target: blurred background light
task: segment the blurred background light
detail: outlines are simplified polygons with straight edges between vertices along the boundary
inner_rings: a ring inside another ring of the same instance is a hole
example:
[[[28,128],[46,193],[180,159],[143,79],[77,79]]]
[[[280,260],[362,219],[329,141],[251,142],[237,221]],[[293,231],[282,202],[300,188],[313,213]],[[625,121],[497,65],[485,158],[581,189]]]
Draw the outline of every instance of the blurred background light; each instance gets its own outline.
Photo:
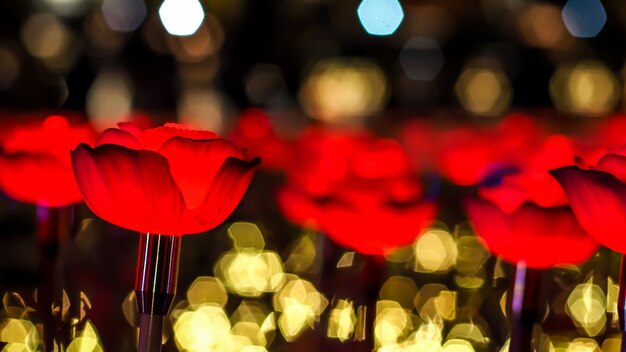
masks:
[[[363,0],[360,4],[357,10],[358,16],[361,24],[368,34],[380,36],[392,35],[400,25],[404,17],[404,13],[400,2],[396,0]]]
[[[193,34],[185,36],[167,36],[166,41],[170,50],[178,61],[190,63],[200,62],[217,53],[223,44],[224,38],[224,30],[220,22],[216,17],[209,14]]]
[[[300,335],[307,327],[312,329],[315,322],[319,320],[319,317],[328,305],[328,301],[310,282],[295,278],[288,281],[281,290],[274,295],[273,302],[275,310],[282,313],[278,321],[278,325],[283,336],[288,341],[292,341]]]
[[[602,29],[606,23],[607,17],[604,7],[599,0],[568,0],[563,8],[562,13],[563,21],[569,32],[575,37],[588,38],[595,37]]]
[[[576,326],[580,328],[589,336],[596,336],[605,330],[606,322],[606,297],[601,288],[597,285],[590,283],[584,283],[576,286],[567,299],[566,307],[566,311]]]
[[[212,304],[217,306],[224,307],[228,300],[228,295],[225,286],[219,279],[212,277],[197,277],[187,290],[187,300],[190,306],[194,309],[196,309],[203,305]]]
[[[400,62],[407,76],[414,80],[423,81],[433,80],[439,73],[443,66],[444,62],[444,57],[439,45],[435,39],[426,37],[412,37],[403,47],[399,55]]]
[[[455,91],[458,98],[465,109],[477,115],[497,116],[505,112],[508,108],[511,102],[513,94],[511,84],[501,67],[495,60],[482,59],[473,61],[464,68],[455,85]]]
[[[547,3],[530,3],[520,13],[518,23],[521,34],[526,44],[536,47],[546,49],[562,49],[572,45],[574,40],[569,34],[564,24],[561,16],[561,12],[557,6]]]
[[[56,14],[61,16],[68,17],[75,17],[79,16],[83,14],[90,4],[91,0],[39,0],[36,2],[42,3],[46,7]]]
[[[120,122],[127,121],[130,117],[133,98],[133,93],[130,83],[130,79],[126,73],[119,71],[104,71],[98,75],[87,92],[86,109],[88,117],[96,129],[103,130],[107,128],[114,127]]]
[[[414,270],[418,272],[430,273],[439,272],[445,272],[451,269],[455,264],[458,252],[457,244],[451,234],[445,230],[437,229],[430,229],[418,237],[414,244],[415,262],[415,266]]]
[[[10,88],[14,83],[18,77],[20,73],[22,66],[17,54],[15,50],[8,46],[0,46],[0,90],[5,90]]]
[[[20,33],[22,42],[27,51],[35,57],[42,60],[45,65],[54,70],[61,71],[65,71],[71,68],[78,58],[81,52],[81,48],[76,37],[66,25],[54,15],[43,13],[38,13],[30,16],[23,25]]]
[[[351,337],[354,332],[356,321],[356,315],[353,307],[353,303],[347,300],[340,299],[335,306],[330,312],[328,326],[327,337],[338,339],[343,342],[351,338]]]
[[[179,122],[192,128],[213,131],[219,134],[223,131],[225,118],[225,107],[222,105],[224,101],[217,90],[210,88],[189,88],[182,91],[178,101],[178,116]]]
[[[388,97],[387,81],[384,74],[378,65],[368,59],[348,58],[332,58],[322,60],[315,65],[305,79],[299,91],[299,99],[306,112],[311,116],[326,123],[337,124],[359,124],[367,117],[379,112],[382,108]]]
[[[165,0],[159,9],[159,16],[164,27],[169,34],[179,36],[187,36],[195,33],[203,22],[205,15],[202,6],[198,0]]]
[[[115,31],[126,32],[131,32],[137,29],[146,17],[147,11],[144,0],[105,0],[102,4],[102,12],[107,23],[110,28]]]
[[[557,109],[566,113],[578,115],[589,115],[593,116],[606,114],[612,111],[619,100],[621,94],[619,83],[614,75],[603,63],[593,60],[584,60],[573,64],[564,64],[558,67],[550,82],[550,92],[553,102]]]

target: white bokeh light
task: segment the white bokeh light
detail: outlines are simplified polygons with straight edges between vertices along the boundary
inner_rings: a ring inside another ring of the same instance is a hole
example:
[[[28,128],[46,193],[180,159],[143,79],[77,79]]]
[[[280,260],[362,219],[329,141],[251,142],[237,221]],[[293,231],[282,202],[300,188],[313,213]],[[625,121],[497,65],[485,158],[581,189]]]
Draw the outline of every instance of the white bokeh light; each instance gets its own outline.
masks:
[[[187,36],[195,33],[203,22],[205,16],[203,8],[198,0],[165,0],[159,10],[159,16],[167,32],[172,35],[181,36]]]

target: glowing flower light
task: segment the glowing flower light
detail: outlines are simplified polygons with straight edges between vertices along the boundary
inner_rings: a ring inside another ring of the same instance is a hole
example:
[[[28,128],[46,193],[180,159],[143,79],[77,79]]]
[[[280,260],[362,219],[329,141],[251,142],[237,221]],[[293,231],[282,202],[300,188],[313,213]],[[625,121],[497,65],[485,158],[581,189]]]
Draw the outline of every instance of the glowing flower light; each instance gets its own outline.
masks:
[[[19,201],[45,206],[55,207],[64,206],[80,202],[82,198],[73,176],[70,159],[70,151],[80,143],[92,143],[97,136],[89,124],[71,125],[64,116],[48,116],[41,125],[21,126],[9,131],[2,141],[2,152],[0,156],[0,185],[7,194]]]

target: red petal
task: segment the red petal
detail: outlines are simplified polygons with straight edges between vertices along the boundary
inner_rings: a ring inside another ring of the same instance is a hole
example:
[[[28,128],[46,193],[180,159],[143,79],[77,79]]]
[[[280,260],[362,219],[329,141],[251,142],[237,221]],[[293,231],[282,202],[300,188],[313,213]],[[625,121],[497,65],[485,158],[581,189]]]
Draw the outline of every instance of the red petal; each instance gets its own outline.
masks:
[[[186,210],[183,198],[170,174],[167,159],[154,152],[128,149],[120,146],[107,144],[94,148],[82,144],[72,152],[72,163],[77,182],[87,204],[96,215],[118,226],[141,232],[177,235],[183,235],[180,231],[180,220]]]
[[[612,175],[605,172],[594,170],[582,170],[575,166],[569,166],[550,171],[553,176],[558,180],[567,195],[574,213],[582,227],[597,241],[609,248],[622,253],[626,253],[626,236],[623,236],[626,226],[626,186]]]
[[[484,240],[491,252],[512,263],[523,261],[530,267],[542,269],[548,268],[558,264],[572,263],[577,264],[589,258],[597,249],[598,245],[587,235],[576,221],[570,209],[565,207],[555,208],[542,208],[529,203],[524,204],[515,212],[511,214],[505,214],[496,206],[486,201],[472,199],[465,203],[466,210],[477,232]]]
[[[394,248],[410,244],[414,241],[424,228],[430,225],[436,214],[436,206],[431,203],[419,203],[410,207],[401,209],[382,205],[375,209],[359,209],[343,206],[335,203],[326,206],[320,210],[322,227],[328,236],[339,244],[365,254],[383,254]]]
[[[112,128],[107,129],[101,134],[96,143],[96,146],[107,144],[112,144],[126,147],[130,149],[142,149],[139,142],[132,133],[120,129]]]
[[[174,124],[166,124],[166,125],[146,130],[141,135],[140,140],[141,144],[147,149],[156,151],[168,140],[175,137],[182,137],[194,140],[209,140],[217,138],[216,134],[212,132],[206,131],[193,130],[182,128],[178,125]]]
[[[298,225],[305,227],[318,227],[321,216],[322,209],[314,200],[303,193],[296,190],[291,187],[285,187],[278,192],[277,199],[282,212],[289,220]]]
[[[72,170],[68,165],[51,156],[41,155],[18,154],[9,157],[3,156],[0,160],[0,185],[7,194],[18,201],[41,205],[54,207],[70,205],[82,201],[82,197],[75,182]]]
[[[228,157],[215,176],[207,194],[200,207],[196,209],[196,220],[208,229],[214,228],[224,221],[232,212],[236,207],[247,189],[256,168],[260,162],[260,158],[256,158],[250,162],[232,157]]]
[[[214,139],[202,141],[196,141],[180,137],[175,137],[170,139],[161,146],[159,153],[167,158],[170,166],[171,173],[183,195],[189,209],[194,209],[200,206],[212,185],[214,178],[228,157],[243,158],[242,152],[229,141],[222,139]]]
[[[596,167],[599,170],[601,170],[611,174],[624,183],[626,180],[626,157],[621,155],[613,154],[606,154],[600,158]]]

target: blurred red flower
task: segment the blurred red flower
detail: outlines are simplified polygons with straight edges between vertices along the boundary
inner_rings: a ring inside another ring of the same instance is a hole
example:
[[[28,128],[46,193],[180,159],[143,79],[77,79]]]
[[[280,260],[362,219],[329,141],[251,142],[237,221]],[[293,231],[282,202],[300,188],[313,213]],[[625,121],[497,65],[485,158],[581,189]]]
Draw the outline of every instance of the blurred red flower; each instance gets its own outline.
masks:
[[[261,157],[263,161],[261,167],[265,169],[276,170],[283,170],[287,161],[290,157],[290,147],[288,142],[277,135],[272,126],[268,115],[262,109],[253,108],[245,111],[239,118],[236,126],[229,139],[238,145],[247,149],[252,153]]]
[[[333,131],[314,128],[305,131],[294,147],[300,158],[288,171],[288,184],[279,193],[279,203],[286,216],[299,225],[312,225],[323,231],[338,244],[366,254],[381,254],[390,249],[411,243],[436,215],[436,207],[434,203],[423,199],[422,187],[413,172],[408,157],[395,140],[375,138],[364,131]]]
[[[93,148],[86,144],[79,145],[71,154],[75,176],[86,203],[96,215],[118,226],[140,232],[173,235],[194,234],[212,229],[226,219],[238,204],[249,184],[260,158],[247,159],[245,152],[227,140],[221,139],[211,132],[184,129],[181,125],[172,124],[150,129],[140,129],[135,124],[120,124],[120,128],[105,130]]]
[[[456,184],[465,186],[478,184],[490,174],[502,168],[523,166],[533,152],[538,140],[543,140],[545,133],[544,128],[527,115],[513,114],[505,118],[497,124],[484,127],[472,126],[463,126],[450,129],[441,133],[437,142],[437,160],[438,170],[446,177]]]
[[[494,253],[513,263],[524,262],[527,266],[540,269],[548,268],[558,264],[570,263],[577,264],[589,258],[597,249],[598,245],[581,227],[574,216],[562,188],[551,176],[548,171],[553,168],[571,163],[574,158],[574,149],[571,140],[561,135],[552,135],[542,143],[537,143],[541,146],[527,161],[524,168],[515,173],[504,175],[498,185],[480,187],[478,192],[482,199],[470,199],[465,202],[466,211],[477,232],[484,240],[488,248]],[[557,246],[560,250],[554,251]]]
[[[53,115],[48,117],[41,123],[15,127],[2,136],[2,153],[0,153],[0,185],[5,193],[17,200],[43,206],[56,207],[65,206],[80,202],[82,198],[73,175],[70,159],[70,151],[81,143],[92,143],[96,138],[96,134],[89,124],[70,124],[64,116]]]
[[[626,182],[626,147],[612,149],[600,158],[596,166],[587,167],[577,166],[566,166],[550,171],[562,186],[570,202],[575,215],[582,226],[593,238],[606,247],[621,253],[626,253],[626,238],[622,235],[626,227]]]

